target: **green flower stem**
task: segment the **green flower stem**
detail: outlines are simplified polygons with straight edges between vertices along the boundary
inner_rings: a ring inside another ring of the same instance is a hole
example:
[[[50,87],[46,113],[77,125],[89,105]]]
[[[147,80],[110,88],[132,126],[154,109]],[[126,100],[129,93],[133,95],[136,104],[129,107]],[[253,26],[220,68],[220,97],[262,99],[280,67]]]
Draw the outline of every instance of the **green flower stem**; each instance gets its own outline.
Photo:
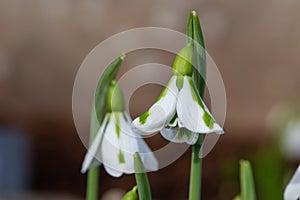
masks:
[[[87,188],[86,199],[89,200],[97,200],[98,198],[98,184],[99,168],[97,167],[95,168],[93,168],[88,171],[87,180]]]
[[[95,168],[89,169],[87,177],[87,188],[86,199],[89,200],[97,200],[98,198],[98,184],[99,172],[99,168],[97,167]],[[99,129],[100,125],[98,121],[94,107],[93,105],[92,110],[93,110],[91,115],[90,134],[90,143],[91,145]]]
[[[94,105],[92,107],[91,117],[90,132],[90,140],[89,142],[91,145],[96,135],[103,120],[105,108],[105,99],[107,91],[111,83],[116,77],[116,75],[121,64],[121,63],[125,57],[125,54],[122,54],[112,62],[105,71],[99,80],[95,95]],[[98,198],[99,172],[99,168],[97,167],[88,170],[87,181],[87,188],[86,199],[89,200],[97,200]]]
[[[193,64],[194,66],[193,79],[196,85],[200,95],[203,99],[205,90],[206,64],[206,57],[204,43],[203,36],[201,28],[198,17],[195,11],[192,11],[190,14],[187,26],[187,42],[189,43],[193,40]],[[202,165],[202,161],[200,157],[201,153],[201,148],[203,141],[203,135],[199,133],[199,137],[196,143],[192,147],[191,169],[190,176],[189,200],[200,200],[201,198]]]
[[[202,159],[199,158],[201,146],[202,144],[203,136],[200,134],[197,142],[192,147],[191,169],[190,176],[190,181],[189,196],[189,200],[200,200],[201,198],[201,189],[202,165]]]
[[[152,199],[151,195],[151,191],[150,186],[147,175],[145,171],[144,166],[138,153],[135,153],[134,156],[134,160],[135,176],[137,184],[138,190],[139,199],[142,200],[150,200]]]

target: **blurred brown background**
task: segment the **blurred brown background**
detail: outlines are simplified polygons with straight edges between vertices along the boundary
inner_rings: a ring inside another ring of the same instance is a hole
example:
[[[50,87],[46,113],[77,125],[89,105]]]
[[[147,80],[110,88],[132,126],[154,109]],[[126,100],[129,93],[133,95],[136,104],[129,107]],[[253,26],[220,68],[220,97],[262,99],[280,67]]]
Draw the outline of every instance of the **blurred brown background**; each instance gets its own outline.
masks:
[[[184,33],[189,12],[194,9],[198,12],[204,33],[207,50],[219,68],[225,84],[228,102],[225,132],[212,152],[204,159],[203,180],[203,199],[231,199],[239,192],[238,163],[240,158],[252,159],[259,148],[272,139],[272,132],[268,129],[274,108],[294,101],[298,107],[300,82],[299,78],[300,26],[300,2],[293,0],[247,1],[220,0],[200,1],[118,1],[112,0],[98,1],[88,0],[84,1],[74,0],[0,0],[0,127],[16,130],[26,137],[29,142],[30,161],[28,165],[29,181],[25,194],[30,196],[56,195],[63,199],[84,199],[86,176],[79,173],[85,149],[76,133],[72,117],[72,88],[76,73],[85,56],[100,42],[112,35],[128,29],[147,26],[155,26],[173,29]],[[172,165],[149,175],[155,199],[187,199],[190,158],[190,151]],[[130,112],[133,117],[143,112],[153,102],[160,91],[161,87],[154,86],[143,88],[137,92],[130,103]],[[113,188],[118,188],[124,191],[134,186],[134,176],[124,176],[119,180],[110,177],[102,170],[100,189],[101,195]],[[129,55],[125,64],[127,69],[134,66],[136,59],[146,63],[154,60],[171,66],[174,55],[160,56],[160,52],[136,52]],[[147,92],[149,98],[144,102],[142,98]],[[285,161],[286,166],[291,162]]]

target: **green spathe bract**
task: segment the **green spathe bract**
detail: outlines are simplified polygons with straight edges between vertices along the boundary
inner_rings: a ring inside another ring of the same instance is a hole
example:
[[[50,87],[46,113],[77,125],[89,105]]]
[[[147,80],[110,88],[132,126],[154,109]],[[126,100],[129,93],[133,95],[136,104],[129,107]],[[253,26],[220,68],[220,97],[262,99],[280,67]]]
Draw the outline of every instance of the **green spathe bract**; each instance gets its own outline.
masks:
[[[100,125],[101,123],[104,115],[105,105],[106,101],[105,100],[108,88],[113,80],[117,77],[116,76],[121,64],[125,57],[125,54],[122,54],[112,62],[107,68],[104,72],[99,81],[98,84],[95,94],[95,109],[97,118],[99,122]]]
[[[120,138],[120,132],[121,134],[120,125],[120,117],[118,112],[116,112],[115,114],[114,112],[116,122],[115,125],[116,133],[119,140]]]
[[[187,75],[188,76],[192,76],[193,70],[192,62],[193,56],[193,52],[192,43],[189,43],[187,46],[180,50],[181,51],[177,54],[173,64],[173,74],[177,75],[181,75],[183,76]]]

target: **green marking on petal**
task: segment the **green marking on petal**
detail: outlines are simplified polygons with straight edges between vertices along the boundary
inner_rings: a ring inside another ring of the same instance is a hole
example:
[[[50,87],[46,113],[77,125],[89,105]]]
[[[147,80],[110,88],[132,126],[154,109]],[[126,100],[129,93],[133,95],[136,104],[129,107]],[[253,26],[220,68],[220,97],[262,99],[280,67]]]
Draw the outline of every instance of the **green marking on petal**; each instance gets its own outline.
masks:
[[[210,115],[205,111],[203,116],[202,117],[205,123],[208,127],[210,129],[212,129],[214,125],[215,122],[214,121]]]
[[[124,97],[123,93],[121,89],[118,85],[114,79],[109,87],[107,91],[106,102],[106,110],[110,112],[123,112],[125,109]]]
[[[177,137],[179,140],[183,139],[184,136],[186,136],[189,141],[192,135],[192,132],[185,128],[180,128],[178,132]]]
[[[183,78],[185,77],[181,76],[177,76],[176,83],[176,85],[179,91],[182,89],[183,85]]]
[[[139,117],[139,121],[141,124],[145,124],[148,117],[150,113],[148,112],[150,111],[147,111]]]
[[[166,86],[162,91],[159,96],[155,102],[155,103],[159,101],[167,94],[168,90],[168,88],[173,78],[173,76]],[[147,111],[139,117],[139,121],[141,124],[145,124],[150,113],[149,114],[149,110]]]
[[[178,117],[176,112],[175,114],[169,123],[169,124],[173,124],[176,120]]]
[[[162,99],[166,94],[171,83],[173,78],[176,78],[174,77],[175,76],[171,77],[170,81],[168,82],[165,88],[164,88],[155,102],[155,103]]]
[[[110,121],[111,115],[112,114],[108,112],[106,115],[107,115],[107,120],[104,128],[103,133],[105,133],[105,132]],[[103,134],[103,135],[104,135],[104,134]]]
[[[155,103],[162,99],[166,94],[168,90],[168,86],[167,88],[168,84],[162,91],[161,93],[155,102]]]
[[[118,157],[119,164],[124,164],[125,162],[125,158],[123,153],[122,150],[119,150]]]
[[[214,125],[215,122],[211,115],[207,112],[198,92],[193,81],[190,77],[186,77],[189,83],[193,100],[198,103],[199,106],[203,109],[204,113],[202,117],[206,125],[209,129],[212,129]]]
[[[119,140],[120,138],[120,122],[119,113],[114,113],[115,115],[115,121],[116,119],[115,123],[116,121],[115,125],[116,133]]]

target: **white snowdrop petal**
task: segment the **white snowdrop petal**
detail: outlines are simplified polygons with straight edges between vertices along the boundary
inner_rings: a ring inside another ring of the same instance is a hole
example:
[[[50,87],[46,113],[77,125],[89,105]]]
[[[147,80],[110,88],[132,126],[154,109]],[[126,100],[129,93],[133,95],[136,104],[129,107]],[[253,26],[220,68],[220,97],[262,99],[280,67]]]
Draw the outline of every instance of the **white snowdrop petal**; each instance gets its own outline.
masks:
[[[128,114],[119,112],[119,113],[114,112],[111,119],[104,136],[103,142],[101,147],[102,157],[102,161],[104,165],[107,172],[111,175],[117,177],[123,173],[130,174],[134,173],[134,153],[139,152],[144,153],[148,153],[141,159],[144,163],[147,170],[152,170],[152,171],[157,169],[157,161],[150,149],[141,137],[141,136],[135,133],[131,128],[131,120]]]
[[[217,124],[205,105],[198,92],[194,84],[194,83],[190,77],[185,76],[184,78],[183,87],[180,91],[178,95],[177,106],[177,114],[179,119],[182,123],[184,127],[191,131],[204,134],[215,132],[219,134],[224,133],[222,128]]]
[[[136,152],[139,152],[140,154],[146,170],[153,171],[154,171],[158,169],[158,162],[155,157],[151,150],[141,136],[136,133],[132,130],[130,126],[131,120],[127,113],[125,113],[121,119],[120,121],[122,134],[121,135],[121,148],[123,151],[125,156],[126,162],[126,172],[129,173],[134,173],[134,164],[133,157]],[[129,162],[126,161],[128,160]]]
[[[138,139],[138,151],[139,153],[145,168],[148,171],[157,171],[159,166],[158,162],[154,154],[143,139]]]
[[[287,186],[284,193],[284,199],[287,200],[296,200],[300,199],[300,164],[299,166],[291,180]]]
[[[133,121],[133,125],[141,135],[142,134],[148,135],[160,130],[171,120],[174,115],[176,111],[176,103],[178,91],[178,89],[176,85],[176,76],[173,76],[169,82],[166,87],[162,92],[160,96],[156,102],[152,105],[148,111]]]
[[[124,153],[122,149],[120,148],[121,140],[121,127],[118,125],[120,121],[120,117],[122,113],[118,112],[113,112],[111,115],[108,125],[104,134],[103,141],[101,145],[101,157],[103,165],[104,165],[107,172],[108,173],[113,176],[117,175],[111,172],[117,171],[122,173],[126,171],[125,168],[126,168],[125,163]]]
[[[106,115],[104,120],[84,160],[82,168],[82,172],[84,172],[88,169],[92,167],[99,166],[102,162],[107,173],[114,177],[120,177],[124,173],[129,174],[134,172],[134,162],[133,157],[134,153],[139,152],[141,153],[141,157],[146,169],[153,171],[158,169],[158,163],[154,155],[150,149],[141,137],[132,130],[131,125],[131,119],[127,113],[118,112],[114,112]]]
[[[123,172],[112,168],[106,165],[104,165],[104,168],[108,174],[114,177],[120,177],[123,173]]]
[[[81,173],[85,173],[89,168],[100,166],[101,162],[98,157],[99,155],[99,148],[101,144],[101,140],[103,135],[104,130],[106,126],[109,115],[106,115],[103,121],[95,138],[88,151],[85,156],[82,166]]]
[[[164,128],[160,131],[162,135],[166,140],[176,143],[186,143],[191,145],[196,143],[198,138],[199,134],[188,130],[189,129],[184,128],[180,128],[176,127],[173,128],[171,127],[167,128]]]

